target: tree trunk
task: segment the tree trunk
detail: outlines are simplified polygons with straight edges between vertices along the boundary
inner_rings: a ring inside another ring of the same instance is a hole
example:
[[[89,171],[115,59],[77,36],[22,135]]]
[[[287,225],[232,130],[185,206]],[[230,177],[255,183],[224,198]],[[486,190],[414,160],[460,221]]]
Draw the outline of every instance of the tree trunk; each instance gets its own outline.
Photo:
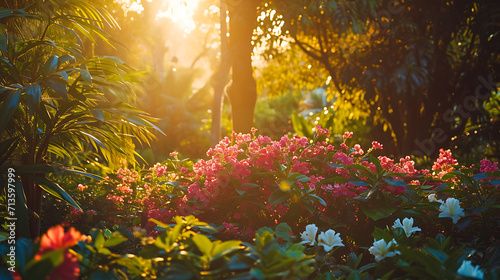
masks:
[[[212,108],[212,118],[211,131],[210,146],[213,147],[220,141],[221,131],[221,122],[223,105],[224,89],[227,83],[229,73],[231,66],[231,55],[228,46],[228,38],[226,35],[227,31],[226,14],[227,9],[226,0],[220,0],[220,20],[221,30],[220,34],[221,44],[221,63],[217,72],[214,77],[214,94]]]
[[[232,60],[232,83],[228,91],[229,98],[231,103],[233,124],[233,131],[246,133],[250,131],[253,125],[254,110],[257,97],[255,80],[253,76],[252,60],[251,58],[253,49],[252,40],[253,31],[256,24],[258,0],[229,0],[228,7],[230,18],[230,35],[229,44]]]

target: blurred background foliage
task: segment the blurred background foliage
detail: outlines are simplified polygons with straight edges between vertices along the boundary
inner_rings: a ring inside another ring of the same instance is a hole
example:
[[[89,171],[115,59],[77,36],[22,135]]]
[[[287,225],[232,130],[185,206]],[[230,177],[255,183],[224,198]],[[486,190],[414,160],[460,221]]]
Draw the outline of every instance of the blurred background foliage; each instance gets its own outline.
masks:
[[[332,130],[332,141],[345,131],[353,131],[357,142],[367,146],[373,139],[383,143],[387,153],[396,156],[411,154],[421,158],[435,157],[440,147],[455,149],[455,153],[468,162],[484,156],[495,159],[499,157],[498,89],[500,37],[499,31],[500,5],[494,1],[405,1],[272,0],[252,0],[259,3],[254,40],[253,64],[259,97],[255,111],[255,128],[275,139],[286,133],[311,135],[316,124]],[[219,0],[112,0],[100,1],[92,0],[87,3],[100,5],[112,15],[119,27],[101,26],[117,42],[111,46],[101,38],[84,41],[86,54],[118,57],[133,68],[150,70],[133,89],[132,102],[141,109],[160,119],[156,124],[165,134],[154,132],[158,140],[150,147],[135,147],[149,165],[163,160],[174,150],[191,159],[203,158],[209,146],[214,77],[221,59],[220,42]],[[222,136],[229,136],[231,129],[231,110],[226,97],[224,101]],[[481,88],[481,98],[477,97],[476,88],[484,84],[480,78],[486,81],[488,88]],[[227,5],[238,5],[238,0],[227,0]],[[468,101],[472,110],[463,109]]]

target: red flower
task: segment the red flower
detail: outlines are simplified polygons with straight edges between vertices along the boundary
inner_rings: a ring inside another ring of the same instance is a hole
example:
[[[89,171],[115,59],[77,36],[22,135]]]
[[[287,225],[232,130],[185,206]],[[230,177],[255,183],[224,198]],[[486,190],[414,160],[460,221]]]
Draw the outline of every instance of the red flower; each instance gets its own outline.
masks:
[[[71,247],[77,244],[82,238],[81,233],[73,228],[71,228],[66,232],[64,232],[64,228],[60,225],[51,228],[42,236],[39,251],[35,257],[36,260],[40,259],[44,254],[48,252]],[[57,267],[47,279],[66,279],[70,280],[78,278],[80,270],[77,257],[67,250],[63,252],[64,258],[63,263]]]

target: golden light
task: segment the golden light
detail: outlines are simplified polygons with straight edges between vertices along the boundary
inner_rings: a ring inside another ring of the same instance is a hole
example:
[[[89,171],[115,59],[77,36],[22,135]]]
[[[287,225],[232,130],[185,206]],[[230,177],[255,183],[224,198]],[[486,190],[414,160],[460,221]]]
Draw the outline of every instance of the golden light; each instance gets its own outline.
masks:
[[[164,0],[163,5],[165,8],[160,9],[156,16],[156,20],[163,18],[167,18],[179,26],[180,29],[184,31],[185,34],[189,34],[191,32],[195,29],[196,25],[193,19],[194,11],[198,5],[199,0]]]

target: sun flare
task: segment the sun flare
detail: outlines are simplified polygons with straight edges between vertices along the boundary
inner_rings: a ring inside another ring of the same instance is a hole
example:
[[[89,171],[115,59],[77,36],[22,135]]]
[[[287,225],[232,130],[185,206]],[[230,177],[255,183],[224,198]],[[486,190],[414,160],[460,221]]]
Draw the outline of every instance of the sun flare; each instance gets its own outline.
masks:
[[[156,19],[167,18],[171,20],[186,34],[188,34],[193,31],[196,26],[193,17],[194,11],[198,5],[199,0],[164,0],[162,7],[156,15]]]

